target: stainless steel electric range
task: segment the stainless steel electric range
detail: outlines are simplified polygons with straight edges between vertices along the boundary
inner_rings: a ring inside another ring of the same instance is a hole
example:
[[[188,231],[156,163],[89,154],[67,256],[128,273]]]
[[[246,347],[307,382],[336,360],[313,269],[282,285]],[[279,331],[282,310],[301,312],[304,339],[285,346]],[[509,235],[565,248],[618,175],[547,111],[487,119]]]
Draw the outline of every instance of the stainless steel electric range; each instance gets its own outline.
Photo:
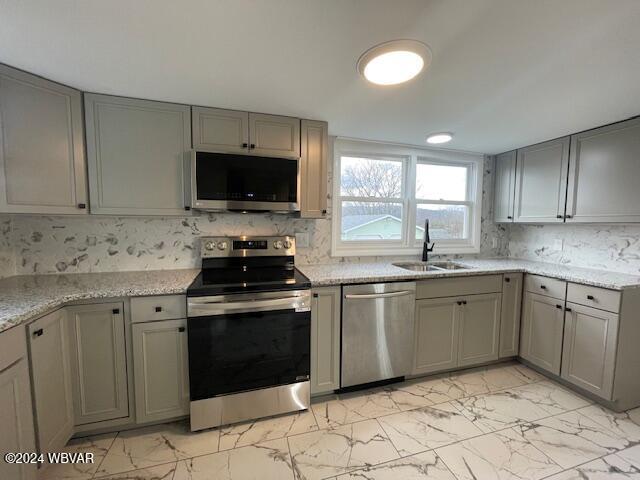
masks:
[[[242,237],[209,237],[201,239],[202,271],[187,290],[191,431],[310,408],[310,282],[294,265],[295,237]]]

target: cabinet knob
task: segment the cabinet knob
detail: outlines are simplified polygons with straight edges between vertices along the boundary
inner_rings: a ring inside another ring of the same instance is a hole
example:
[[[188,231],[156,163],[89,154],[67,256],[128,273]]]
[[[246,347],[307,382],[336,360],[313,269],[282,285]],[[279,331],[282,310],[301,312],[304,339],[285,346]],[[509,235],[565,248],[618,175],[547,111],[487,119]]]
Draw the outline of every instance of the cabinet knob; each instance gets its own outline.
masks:
[[[544,285],[540,285],[540,287],[542,290],[546,290],[547,287]]]
[[[510,282],[510,278],[509,277],[505,277],[504,280],[507,284],[508,283]]]
[[[155,308],[155,312],[160,312],[162,311],[162,307],[160,306],[156,306]]]
[[[557,215],[556,218],[561,219],[564,217],[561,215]]]
[[[325,209],[323,209],[322,212],[322,214],[327,214],[327,210]]]
[[[462,303],[464,304],[462,305],[466,305],[467,303],[467,302],[465,299]]]
[[[595,300],[594,296],[592,295],[587,295],[587,299],[590,300]]]
[[[32,334],[34,338],[37,337],[39,337],[43,335],[43,329],[42,328],[35,330]]]
[[[562,305],[557,304],[556,307],[558,309],[562,309]]]
[[[242,148],[246,148],[248,147],[248,143],[242,143]]]
[[[183,331],[184,333],[186,329],[185,328],[185,327],[180,327],[179,326],[178,331],[182,333]]]
[[[256,148],[255,144],[251,143],[250,145],[250,149],[254,149]]]
[[[118,308],[114,309],[112,311],[113,314],[118,314],[120,313],[120,309]]]
[[[565,218],[568,219],[572,218],[572,215],[565,215]]]
[[[189,211],[191,210],[191,206],[185,206],[184,209],[185,211]]]
[[[76,206],[80,209],[86,209],[86,204],[84,203],[80,203]]]
[[[511,220],[514,218],[511,216],[507,216],[507,219]]]
[[[313,298],[318,298],[319,294],[318,296],[318,293],[314,293],[312,294]]]
[[[568,312],[572,312],[572,309],[567,307],[566,309],[565,307],[565,311]]]

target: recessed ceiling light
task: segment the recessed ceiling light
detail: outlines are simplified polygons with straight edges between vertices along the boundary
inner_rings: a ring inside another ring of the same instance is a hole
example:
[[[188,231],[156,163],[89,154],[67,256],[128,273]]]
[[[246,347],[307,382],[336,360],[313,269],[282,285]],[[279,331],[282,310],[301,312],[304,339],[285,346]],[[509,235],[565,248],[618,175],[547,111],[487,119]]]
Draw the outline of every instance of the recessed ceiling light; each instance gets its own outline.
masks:
[[[376,46],[366,51],[359,59],[357,63],[358,72],[371,82],[380,85],[393,85],[405,82],[415,77],[431,63],[432,55],[428,46],[421,42],[413,40],[393,40]]]
[[[427,143],[434,144],[439,144],[446,143],[452,140],[453,136],[453,134],[448,132],[442,132],[438,133],[435,133],[430,135],[426,138]]]

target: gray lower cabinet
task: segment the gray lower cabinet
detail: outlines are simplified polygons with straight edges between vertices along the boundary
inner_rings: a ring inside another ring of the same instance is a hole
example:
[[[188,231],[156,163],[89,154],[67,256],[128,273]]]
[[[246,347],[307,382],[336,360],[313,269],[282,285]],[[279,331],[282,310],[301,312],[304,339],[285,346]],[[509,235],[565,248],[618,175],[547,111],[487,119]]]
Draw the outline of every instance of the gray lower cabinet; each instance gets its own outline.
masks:
[[[75,425],[80,425],[129,417],[129,407],[123,304],[118,302],[67,307],[69,322],[69,349],[71,357],[71,365],[75,419]]]
[[[325,287],[312,289],[311,320],[311,394],[317,394],[331,392],[340,388],[340,353],[341,313],[341,287]]]
[[[132,324],[133,339],[134,379],[136,399],[136,423],[144,423],[168,419],[188,415],[189,411],[188,349],[186,328],[187,324],[186,319],[176,319]]]
[[[50,214],[86,214],[87,193],[81,92],[76,90],[0,64],[0,212]]]
[[[511,151],[496,156],[495,162],[494,191],[494,222],[513,222],[514,216],[514,199],[516,171],[516,151]]]
[[[85,101],[88,167],[90,188],[91,211],[95,214],[140,215],[185,215],[185,166],[191,146],[191,114],[189,106],[183,105],[94,94],[85,94]]]
[[[301,120],[300,190],[300,216],[304,218],[323,218],[327,212],[327,171],[329,154],[328,129],[327,122],[307,120]]]
[[[230,153],[245,154],[249,153],[249,112],[194,106],[192,110],[192,141],[194,150],[203,150],[224,153]]]
[[[414,362],[412,374],[424,374],[454,368],[458,365],[458,358],[459,338],[458,334],[461,305],[458,298],[452,297],[445,298],[423,299],[416,302],[414,344]]]
[[[569,136],[517,150],[517,161],[515,187],[514,221],[522,223],[560,223],[564,221],[569,155]]]
[[[520,347],[520,357],[551,373],[560,375],[564,322],[564,300],[554,298],[529,292],[525,292],[523,301],[521,342]]]
[[[295,158],[296,159],[300,157],[300,119],[292,117],[255,113],[249,113],[249,130],[250,150],[251,154],[270,157]]]
[[[72,393],[71,388],[71,371],[69,357],[70,346],[67,325],[66,313],[64,309],[60,309],[38,319],[28,326],[28,339],[35,413],[38,450],[43,453],[60,451],[72,435],[74,426]]]
[[[522,302],[523,280],[523,273],[511,273],[503,275],[503,286],[500,329],[500,346],[499,357],[503,358],[517,356],[519,351],[520,331]]]
[[[17,326],[0,334],[0,452],[35,452],[36,448],[27,353],[27,346],[25,340],[25,329],[21,326]],[[37,464],[10,464],[0,459],[0,478],[14,480],[36,480]]]
[[[564,340],[561,376],[568,381],[580,387],[605,399],[611,400],[614,379],[619,316],[614,313],[572,303],[567,303],[564,330]]]
[[[622,122],[573,135],[571,139],[571,152],[567,201],[567,222],[640,222],[640,190],[636,181],[640,176],[640,118]]]
[[[499,355],[500,314],[502,294],[498,293],[465,296],[462,300],[462,308],[460,309],[459,334],[458,366],[469,366],[497,360]]]

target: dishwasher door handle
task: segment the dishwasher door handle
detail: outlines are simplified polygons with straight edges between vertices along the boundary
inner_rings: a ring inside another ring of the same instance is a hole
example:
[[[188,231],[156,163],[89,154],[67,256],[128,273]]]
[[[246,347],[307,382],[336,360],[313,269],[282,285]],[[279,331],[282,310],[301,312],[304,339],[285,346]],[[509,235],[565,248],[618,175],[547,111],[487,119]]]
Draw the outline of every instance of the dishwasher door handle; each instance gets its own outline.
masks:
[[[345,294],[344,297],[346,299],[371,299],[386,298],[399,297],[408,295],[415,294],[415,291],[411,290],[406,290],[402,291],[382,293],[362,294]]]

